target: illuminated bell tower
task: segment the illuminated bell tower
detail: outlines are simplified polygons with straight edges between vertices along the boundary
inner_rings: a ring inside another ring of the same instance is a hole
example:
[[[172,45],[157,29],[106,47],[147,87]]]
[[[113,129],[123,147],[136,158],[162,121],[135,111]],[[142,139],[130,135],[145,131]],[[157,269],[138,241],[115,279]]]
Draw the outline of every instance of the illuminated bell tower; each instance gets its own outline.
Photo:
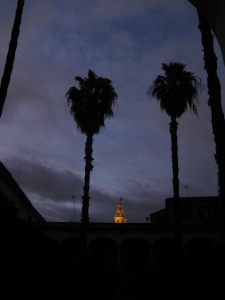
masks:
[[[122,198],[120,198],[118,205],[117,210],[114,217],[114,222],[117,223],[125,223],[127,222],[127,218],[124,217],[122,205]]]

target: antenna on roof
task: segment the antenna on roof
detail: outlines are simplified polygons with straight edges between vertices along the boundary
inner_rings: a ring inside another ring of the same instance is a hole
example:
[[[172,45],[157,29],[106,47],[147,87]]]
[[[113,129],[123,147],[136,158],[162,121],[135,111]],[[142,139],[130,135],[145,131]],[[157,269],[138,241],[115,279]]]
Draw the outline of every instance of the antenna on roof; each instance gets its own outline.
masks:
[[[20,182],[21,172],[21,162],[20,164],[18,178],[18,186]]]
[[[189,189],[188,191],[189,187],[190,186],[186,185],[183,187],[185,188],[187,193],[187,197],[189,197]]]

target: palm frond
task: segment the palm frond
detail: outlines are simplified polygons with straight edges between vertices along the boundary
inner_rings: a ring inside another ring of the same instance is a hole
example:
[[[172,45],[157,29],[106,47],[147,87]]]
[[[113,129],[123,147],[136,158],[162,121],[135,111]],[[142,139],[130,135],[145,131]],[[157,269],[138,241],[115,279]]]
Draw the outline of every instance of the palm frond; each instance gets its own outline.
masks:
[[[70,88],[66,94],[68,104],[70,108],[70,111],[74,118],[77,124],[78,129],[83,133],[87,133],[88,132],[94,134],[99,133],[101,127],[105,127],[105,119],[110,118],[114,116],[114,111],[118,96],[116,93],[111,81],[107,78],[97,76],[93,71],[89,69],[88,76],[83,78],[79,76],[75,76],[75,81],[78,83],[78,87],[75,86]]]
[[[169,116],[173,115],[176,117],[180,117],[188,108],[194,112],[194,114],[198,115],[197,113],[198,95],[201,91],[201,82],[200,78],[193,73],[186,70],[186,65],[179,62],[172,62],[168,64],[162,63],[162,68],[164,71],[164,76],[158,75],[151,85],[147,90],[147,94],[149,98],[154,98],[160,102],[161,109],[166,111]]]

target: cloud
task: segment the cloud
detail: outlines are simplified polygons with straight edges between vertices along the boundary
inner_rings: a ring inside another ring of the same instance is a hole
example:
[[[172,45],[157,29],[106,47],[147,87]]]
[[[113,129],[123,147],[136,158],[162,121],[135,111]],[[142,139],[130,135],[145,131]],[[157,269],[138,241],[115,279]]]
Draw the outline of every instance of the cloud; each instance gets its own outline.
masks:
[[[74,220],[74,204],[76,208],[76,217],[78,222],[81,218],[83,178],[68,170],[64,170],[51,166],[43,165],[39,162],[23,161],[11,157],[6,165],[15,179],[21,187],[32,203],[45,218],[49,221],[63,221]],[[120,197],[123,197],[127,215],[132,222],[138,222],[142,219],[144,220],[146,216],[143,216],[143,207],[150,211],[160,207],[165,200],[157,196],[157,192],[156,187],[150,186],[145,186],[145,183],[141,184],[138,179],[135,181],[131,176],[128,181],[124,191],[111,193],[104,190],[104,185],[100,186],[91,184],[90,191],[90,218],[92,222],[112,222]],[[162,185],[162,177],[161,182]]]
[[[14,176],[20,171],[20,184],[27,192],[32,194],[37,195],[43,199],[47,198],[53,201],[71,201],[71,196],[74,195],[75,191],[79,191],[79,195],[82,188],[82,180],[79,176],[72,172],[68,170],[64,170],[51,165],[43,165],[41,162],[37,161],[36,162],[27,160],[18,160],[18,158],[10,158],[8,163],[8,167],[11,171]]]
[[[161,9],[161,10],[177,15],[184,13],[184,7],[185,3],[179,0],[171,0],[166,2],[163,0],[154,0],[150,1],[146,0],[138,0],[140,1],[133,0],[129,1],[129,5],[126,0],[103,1],[105,0],[95,0],[94,3],[102,17],[108,18],[129,17],[146,14],[151,10]]]

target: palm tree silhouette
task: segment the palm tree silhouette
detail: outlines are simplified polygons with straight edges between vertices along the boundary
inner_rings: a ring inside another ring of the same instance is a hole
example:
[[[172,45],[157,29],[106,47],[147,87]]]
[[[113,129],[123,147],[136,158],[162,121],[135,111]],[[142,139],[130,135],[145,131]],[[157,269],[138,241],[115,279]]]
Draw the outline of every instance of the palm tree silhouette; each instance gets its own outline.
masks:
[[[174,212],[176,233],[175,234],[176,240],[178,244],[177,248],[178,254],[180,253],[182,244],[182,238],[181,234],[179,210],[180,210],[179,197],[180,197],[179,190],[179,177],[178,154],[177,132],[178,124],[177,120],[188,108],[197,115],[197,110],[196,103],[198,103],[198,92],[201,85],[200,79],[193,73],[186,70],[186,65],[178,62],[171,62],[168,64],[163,63],[162,65],[165,75],[158,75],[151,86],[148,89],[147,93],[150,98],[152,97],[159,101],[161,109],[169,115],[171,119],[170,126],[172,158],[173,184]]]
[[[5,65],[4,71],[1,82],[0,91],[0,116],[1,118],[3,108],[5,101],[10,80],[13,68],[13,67],[17,45],[20,29],[21,20],[23,12],[24,2],[24,0],[18,0],[17,3],[17,7],[12,30],[11,35],[11,39],[9,45],[8,52]]]
[[[90,186],[90,174],[93,168],[92,162],[93,160],[92,156],[93,148],[93,135],[99,133],[101,128],[105,126],[105,119],[110,118],[114,116],[114,108],[117,101],[117,95],[111,81],[107,78],[99,77],[90,69],[88,72],[88,77],[83,78],[79,76],[75,77],[75,79],[78,83],[78,88],[75,86],[71,87],[66,94],[68,104],[70,108],[70,111],[77,125],[77,129],[82,133],[86,135],[85,154],[84,158],[86,162],[85,171],[82,202],[81,232],[81,238],[84,243],[86,249],[87,229],[89,221],[89,202],[90,198],[89,194]]]

